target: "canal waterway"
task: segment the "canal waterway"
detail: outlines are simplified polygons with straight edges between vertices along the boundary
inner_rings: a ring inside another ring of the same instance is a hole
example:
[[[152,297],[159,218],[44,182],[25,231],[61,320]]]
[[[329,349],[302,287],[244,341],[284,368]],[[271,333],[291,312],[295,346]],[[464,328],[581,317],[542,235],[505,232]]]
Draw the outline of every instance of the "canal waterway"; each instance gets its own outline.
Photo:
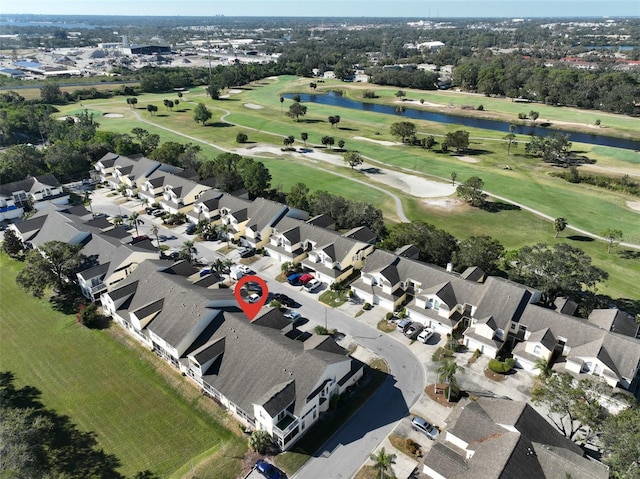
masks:
[[[395,115],[400,117],[452,124],[457,124],[465,126],[508,133],[511,123],[497,120],[466,117],[453,114],[444,114],[430,111],[407,108],[402,115],[396,111],[393,106],[362,102],[350,99],[330,91],[328,94],[299,94],[301,101],[385,114]],[[575,132],[554,128],[546,128],[542,126],[522,125],[516,125],[516,134],[533,135],[545,137],[554,133],[568,134],[570,141],[640,151],[640,141],[610,137],[602,135]],[[285,97],[291,99],[295,94],[286,94]]]

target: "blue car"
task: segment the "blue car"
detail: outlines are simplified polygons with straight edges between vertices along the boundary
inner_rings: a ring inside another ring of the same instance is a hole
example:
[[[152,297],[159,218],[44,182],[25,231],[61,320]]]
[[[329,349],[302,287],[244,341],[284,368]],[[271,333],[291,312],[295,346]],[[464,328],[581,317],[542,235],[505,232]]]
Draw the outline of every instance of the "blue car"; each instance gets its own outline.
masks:
[[[302,277],[302,274],[297,273],[289,276],[288,276],[287,280],[289,283],[290,284],[295,286],[301,284],[300,278]]]
[[[255,466],[258,471],[259,472],[268,479],[281,479],[283,476],[281,472],[274,466],[270,463],[261,459],[257,461]]]

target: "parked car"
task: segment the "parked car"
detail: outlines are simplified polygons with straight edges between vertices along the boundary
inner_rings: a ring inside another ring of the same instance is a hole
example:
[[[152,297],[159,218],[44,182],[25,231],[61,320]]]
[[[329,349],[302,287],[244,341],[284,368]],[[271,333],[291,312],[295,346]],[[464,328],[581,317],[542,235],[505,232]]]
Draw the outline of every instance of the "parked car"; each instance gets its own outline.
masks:
[[[301,314],[297,311],[287,310],[284,314],[283,316],[288,319],[295,323],[295,322],[301,318]]]
[[[166,213],[165,211],[160,209],[157,209],[152,212],[152,216],[157,217],[161,217],[165,215]]]
[[[281,293],[278,293],[274,294],[273,299],[277,301],[283,305],[287,307],[292,307],[295,303],[295,301],[286,295]]]
[[[253,254],[254,251],[253,248],[247,247],[242,247],[237,249],[240,256],[241,258],[247,257]]]
[[[298,273],[296,273],[287,277],[287,281],[292,285],[301,285],[300,278],[302,275]]]
[[[135,244],[150,239],[149,236],[145,235],[139,235],[141,236],[134,237],[132,240],[132,244]]]
[[[262,288],[258,282],[250,281],[248,281],[248,282],[244,284],[243,288],[247,290],[248,291],[261,293],[262,292]]]
[[[429,328],[426,328],[418,335],[417,340],[421,342],[426,344],[429,339],[434,335],[434,330]]]
[[[405,329],[410,325],[412,321],[408,318],[403,318],[397,325],[398,329],[404,332]]]
[[[312,292],[318,289],[322,284],[323,283],[319,280],[314,278],[305,284],[304,287],[305,291],[310,292]]]
[[[423,419],[419,417],[412,417],[411,422],[413,429],[423,432],[428,437],[432,440],[435,440],[439,434],[439,432],[437,428]]]
[[[197,228],[196,224],[190,223],[186,226],[185,233],[190,235],[195,233]]]
[[[257,293],[250,293],[246,298],[247,302],[250,303],[255,303],[259,301],[261,297],[261,295]]]
[[[414,339],[421,333],[424,328],[420,323],[412,322],[409,326],[405,328],[404,333],[408,338]]]
[[[245,265],[238,265],[237,268],[243,275],[248,275],[252,274],[253,271],[247,266]]]
[[[268,479],[281,479],[283,476],[280,470],[279,470],[274,466],[270,463],[260,458],[256,463],[255,467],[258,472]]]
[[[155,210],[156,212],[156,209],[152,207],[146,207],[145,210],[146,214],[147,214],[151,215]]]
[[[300,275],[300,284],[301,282],[304,286],[305,285],[310,281],[314,279],[314,276],[311,274],[307,273]]]

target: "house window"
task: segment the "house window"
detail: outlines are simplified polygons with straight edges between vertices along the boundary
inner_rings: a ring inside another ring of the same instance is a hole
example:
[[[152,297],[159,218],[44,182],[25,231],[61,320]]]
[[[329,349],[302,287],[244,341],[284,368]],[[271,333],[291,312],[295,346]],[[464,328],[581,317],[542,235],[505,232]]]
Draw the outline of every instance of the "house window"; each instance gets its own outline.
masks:
[[[541,349],[540,345],[537,345],[534,347],[533,354],[538,355],[540,355],[541,351]]]
[[[595,363],[594,368],[594,374],[596,375],[600,375],[602,371],[602,370],[601,366],[597,363]]]

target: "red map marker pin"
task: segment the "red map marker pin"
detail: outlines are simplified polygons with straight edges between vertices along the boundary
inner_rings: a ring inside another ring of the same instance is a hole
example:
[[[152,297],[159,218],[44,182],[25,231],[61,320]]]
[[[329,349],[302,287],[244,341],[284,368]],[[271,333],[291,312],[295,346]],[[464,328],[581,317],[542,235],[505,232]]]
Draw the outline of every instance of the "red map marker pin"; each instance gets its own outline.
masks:
[[[235,287],[234,294],[238,302],[239,306],[251,321],[254,319],[264,304],[265,304],[268,297],[268,290],[266,282],[258,276],[251,275],[242,277],[237,283]],[[242,297],[241,292],[242,286],[250,282],[257,283],[261,288],[262,292],[260,298],[253,302],[249,302],[246,298]]]

